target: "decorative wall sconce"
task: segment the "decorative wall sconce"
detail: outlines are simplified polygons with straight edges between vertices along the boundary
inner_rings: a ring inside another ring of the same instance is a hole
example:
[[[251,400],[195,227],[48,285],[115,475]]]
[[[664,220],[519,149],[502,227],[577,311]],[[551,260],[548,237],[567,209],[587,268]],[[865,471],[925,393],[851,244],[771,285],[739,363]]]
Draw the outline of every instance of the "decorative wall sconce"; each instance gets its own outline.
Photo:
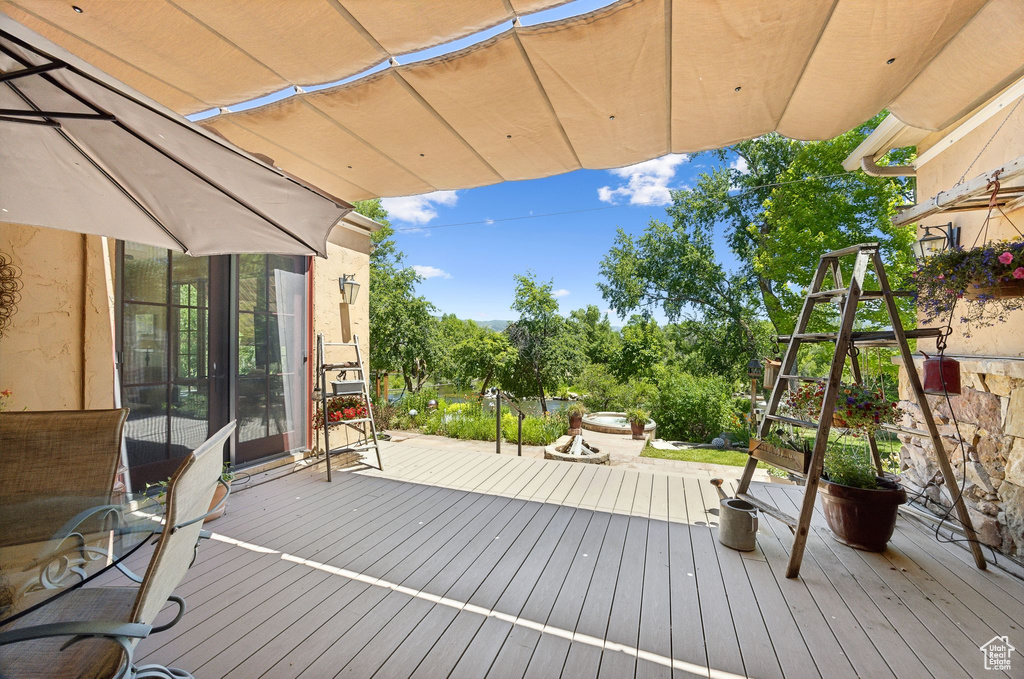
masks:
[[[921,260],[944,251],[958,247],[960,240],[960,227],[954,227],[950,221],[947,225],[937,226],[924,226],[925,233],[913,244],[915,258]]]
[[[351,305],[354,304],[358,296],[360,285],[355,279],[355,275],[346,275],[339,278],[339,285],[342,295],[342,303]]]

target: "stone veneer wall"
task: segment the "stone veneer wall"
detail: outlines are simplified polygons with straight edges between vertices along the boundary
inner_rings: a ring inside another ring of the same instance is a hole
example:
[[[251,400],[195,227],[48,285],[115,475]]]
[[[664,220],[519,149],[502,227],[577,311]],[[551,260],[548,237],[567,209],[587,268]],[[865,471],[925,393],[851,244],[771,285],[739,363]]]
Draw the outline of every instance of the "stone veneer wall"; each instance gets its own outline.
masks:
[[[959,481],[963,481],[966,472],[965,500],[981,541],[1009,555],[1024,556],[1024,360],[979,358],[975,359],[959,359],[961,364],[962,394],[950,397],[966,453],[966,466],[948,404],[943,396],[928,396],[948,456]],[[922,490],[929,499],[928,507],[941,515],[950,504],[949,496],[940,491],[943,481],[929,438],[901,435],[901,475],[907,488]],[[920,410],[912,400],[905,372],[901,370],[900,391],[901,405],[907,413],[902,425],[924,429]],[[921,360],[916,364],[920,374]]]

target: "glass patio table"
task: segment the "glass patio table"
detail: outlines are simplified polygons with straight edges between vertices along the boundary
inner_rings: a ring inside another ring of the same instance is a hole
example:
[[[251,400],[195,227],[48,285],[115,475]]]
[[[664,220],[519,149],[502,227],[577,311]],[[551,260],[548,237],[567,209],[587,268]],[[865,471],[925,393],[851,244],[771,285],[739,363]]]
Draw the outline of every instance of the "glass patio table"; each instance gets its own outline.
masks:
[[[116,492],[98,495],[83,493],[0,495],[0,627],[45,604],[61,594],[84,584],[127,558],[160,530],[164,507],[156,498],[139,493]]]

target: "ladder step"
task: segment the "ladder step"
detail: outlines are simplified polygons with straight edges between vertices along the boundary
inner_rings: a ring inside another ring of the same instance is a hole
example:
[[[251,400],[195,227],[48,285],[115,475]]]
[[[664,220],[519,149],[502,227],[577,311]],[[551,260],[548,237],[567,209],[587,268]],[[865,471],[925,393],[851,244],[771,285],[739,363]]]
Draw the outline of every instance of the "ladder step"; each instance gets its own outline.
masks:
[[[771,420],[790,424],[810,429],[817,429],[819,424],[798,419],[776,414],[766,414],[764,418]]]
[[[851,340],[860,343],[885,343],[897,341],[894,331],[859,331],[851,333]],[[788,343],[795,339],[804,342],[822,342],[833,341],[837,339],[838,333],[834,332],[827,333],[800,333],[792,335],[785,335],[777,337],[780,343]],[[924,328],[903,331],[906,339],[916,339],[938,337],[943,336],[944,328]]]
[[[824,377],[819,377],[795,375],[781,375],[778,379],[795,380],[805,382],[820,383],[829,382],[828,378]]]
[[[365,418],[356,418],[338,421],[333,421],[328,423],[329,425],[354,424],[360,423],[371,422],[372,418],[367,417]]]
[[[878,243],[863,243],[827,253],[821,255],[821,259],[830,259],[859,253],[862,251],[878,250]]]
[[[880,428],[885,431],[922,437],[930,438],[930,433],[925,430],[895,425],[882,424]]]
[[[363,372],[362,368],[356,364],[352,363],[342,363],[338,364],[325,364],[323,367],[324,370],[329,371],[339,370]]]
[[[808,297],[817,302],[823,301],[827,302],[834,301],[835,298],[845,298],[849,293],[849,288],[825,290],[814,293],[810,293]],[[873,291],[861,291],[860,296],[860,300],[875,300],[884,298],[884,293],[881,291]],[[890,292],[893,297],[900,297],[911,298],[917,294],[913,291],[899,290]]]
[[[737,494],[737,498],[745,501],[756,507],[761,511],[786,524],[791,530],[795,530],[798,520],[783,512],[776,507],[765,502],[747,493]]]

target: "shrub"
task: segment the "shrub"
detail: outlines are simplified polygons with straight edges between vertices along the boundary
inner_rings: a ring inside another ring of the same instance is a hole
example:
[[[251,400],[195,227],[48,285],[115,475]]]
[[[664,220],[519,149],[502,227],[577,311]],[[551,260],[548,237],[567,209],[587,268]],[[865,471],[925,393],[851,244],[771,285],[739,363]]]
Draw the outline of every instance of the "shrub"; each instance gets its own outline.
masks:
[[[613,411],[621,411],[632,405],[649,403],[654,393],[654,387],[650,382],[635,379],[623,384],[610,372],[607,366],[600,364],[593,364],[586,367],[579,381],[579,387],[582,393],[580,401],[590,412]]]
[[[657,387],[651,399],[651,413],[658,426],[658,432],[663,438],[698,442],[707,442],[729,426],[732,409],[731,384],[723,378],[716,376],[699,377],[680,371],[665,369],[659,373]]]
[[[523,422],[522,438],[524,445],[548,445],[554,442],[568,431],[568,420],[566,415],[560,411],[556,413],[550,413],[546,416],[527,416]],[[517,442],[517,416],[510,412],[504,412],[502,418],[502,431],[504,440],[513,443]]]
[[[373,410],[374,424],[378,431],[386,430],[393,427],[394,420],[398,412],[396,406],[385,398],[381,398],[376,400],[373,405]]]

